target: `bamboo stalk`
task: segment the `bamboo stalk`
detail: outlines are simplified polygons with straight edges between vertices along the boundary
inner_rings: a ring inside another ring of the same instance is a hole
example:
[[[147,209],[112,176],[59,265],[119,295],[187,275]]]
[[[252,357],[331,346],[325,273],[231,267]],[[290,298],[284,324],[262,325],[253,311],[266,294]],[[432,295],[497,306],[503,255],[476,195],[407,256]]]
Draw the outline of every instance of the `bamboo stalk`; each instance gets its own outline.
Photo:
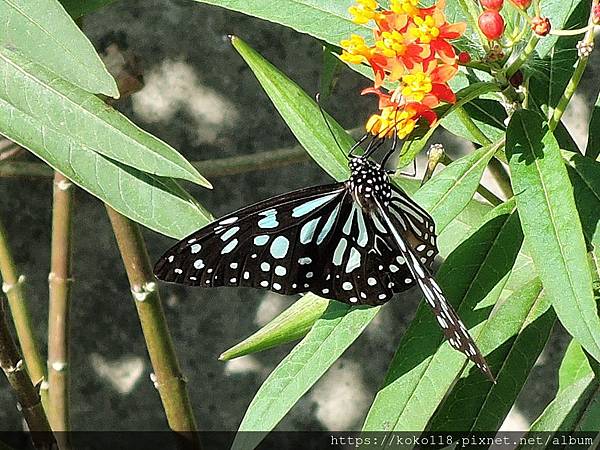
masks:
[[[200,448],[196,424],[186,386],[186,381],[181,371],[164,313],[144,241],[138,225],[106,205],[107,210],[126,270],[154,372],[152,378],[160,396],[170,428],[179,433],[186,442],[187,448]]]
[[[18,407],[24,418],[31,433],[33,443],[36,449],[56,449],[56,442],[44,411],[39,393],[28,374],[9,330],[4,308],[4,301],[0,298],[0,366],[4,372],[18,400]]]
[[[62,432],[70,430],[69,421],[69,316],[70,291],[72,282],[71,273],[71,245],[73,185],[65,176],[56,171],[54,180],[51,258],[51,270],[49,276],[48,360],[48,417],[52,426],[53,430]]]
[[[41,389],[42,401],[46,404],[47,392],[47,379],[45,367],[39,352],[28,309],[23,290],[23,284],[25,280],[24,275],[19,275],[7,240],[6,231],[0,221],[0,272],[3,281],[2,286],[2,290],[7,296],[13,321],[28,372],[34,385],[40,385]]]

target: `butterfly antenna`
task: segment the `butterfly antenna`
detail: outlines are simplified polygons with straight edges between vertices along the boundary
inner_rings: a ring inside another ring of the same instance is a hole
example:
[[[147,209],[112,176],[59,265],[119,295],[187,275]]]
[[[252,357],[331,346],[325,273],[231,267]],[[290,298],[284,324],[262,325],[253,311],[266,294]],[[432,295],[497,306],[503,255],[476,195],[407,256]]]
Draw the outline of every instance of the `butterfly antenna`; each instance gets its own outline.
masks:
[[[323,119],[335,142],[339,149],[343,152],[347,159],[349,159],[349,156],[356,147],[362,143],[362,140],[358,143],[353,146],[348,155],[339,143],[333,131],[322,107],[320,103],[320,93],[317,93],[315,97],[316,102],[318,106]]]
[[[394,126],[393,139],[391,148],[388,151],[382,160],[381,165],[381,167],[385,167],[386,164],[389,158],[395,153],[398,141],[398,136],[396,124],[395,122]]]

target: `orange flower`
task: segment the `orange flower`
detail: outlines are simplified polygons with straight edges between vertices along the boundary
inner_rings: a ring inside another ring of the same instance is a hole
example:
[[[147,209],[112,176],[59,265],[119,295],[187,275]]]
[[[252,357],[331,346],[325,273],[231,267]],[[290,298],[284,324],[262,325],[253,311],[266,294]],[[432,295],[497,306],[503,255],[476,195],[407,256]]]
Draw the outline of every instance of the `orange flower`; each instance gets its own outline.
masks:
[[[395,134],[399,139],[408,136],[424,117],[431,127],[438,118],[432,109],[443,102],[452,103],[456,101],[455,94],[446,83],[457,74],[458,64],[455,50],[448,41],[460,37],[465,30],[465,24],[448,24],[444,14],[444,0],[428,8],[420,8],[417,0],[391,0],[389,9],[382,8],[375,0],[357,0],[358,4],[349,9],[356,23],[365,24],[372,21],[376,24],[373,30],[374,44],[369,46],[363,37],[356,35],[340,43],[343,49],[341,57],[346,62],[357,64],[367,63],[372,67],[375,77],[374,87],[363,90],[362,94],[373,93],[379,96],[379,112],[371,116],[367,123],[367,131],[382,138]],[[381,92],[380,87],[385,82],[398,84],[388,93]]]
[[[448,24],[443,11],[445,4],[445,0],[440,0],[435,6],[426,10],[421,10],[422,15],[415,17],[413,23],[409,25],[408,32],[418,43],[429,44],[432,50],[446,63],[453,63],[456,56],[454,48],[446,41],[460,37],[466,31],[466,23]]]

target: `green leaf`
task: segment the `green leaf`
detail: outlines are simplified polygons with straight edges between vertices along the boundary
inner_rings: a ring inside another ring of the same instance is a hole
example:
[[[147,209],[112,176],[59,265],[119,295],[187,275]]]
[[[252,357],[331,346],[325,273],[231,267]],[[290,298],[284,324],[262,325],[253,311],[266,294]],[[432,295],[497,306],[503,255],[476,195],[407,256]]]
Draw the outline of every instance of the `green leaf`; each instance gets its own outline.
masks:
[[[464,105],[462,109],[457,109],[451,114],[442,119],[441,126],[452,133],[467,140],[484,146],[490,142],[497,141],[502,138],[506,128],[503,121],[507,118],[506,112],[499,102],[487,99],[476,99]],[[485,135],[483,140],[479,133],[474,134],[466,123],[466,118],[462,115],[468,115],[478,128]]]
[[[531,255],[541,280],[562,324],[596,359],[600,360],[600,320],[597,314],[592,288],[592,280],[587,260],[585,241],[574,200],[572,187],[556,140],[541,117],[532,111],[521,110],[514,113],[508,128],[506,150],[512,174],[512,180],[525,235],[529,242]]]
[[[341,355],[376,315],[381,307],[353,307],[337,302],[331,302],[326,311],[303,340],[285,357],[264,382],[251,403],[241,423],[239,431],[254,431],[250,433],[237,433],[232,449],[253,449],[304,394]]]
[[[17,49],[30,59],[42,65],[73,84],[93,93],[100,93],[118,99],[119,93],[115,81],[106,69],[90,42],[56,0],[0,0],[0,17],[3,22],[0,28],[0,48],[8,47]]]
[[[60,0],[60,2],[72,18],[76,19],[85,15],[91,12],[93,12],[107,5],[115,2],[117,0]]]
[[[210,185],[185,158],[168,145],[137,127],[124,116],[107,105],[95,96],[61,79],[41,66],[26,59],[22,54],[0,47],[0,99],[30,118],[30,122],[41,135],[51,130],[63,135],[95,152],[119,162],[150,174],[185,179],[210,188]],[[0,123],[0,132],[6,134],[26,131],[13,128],[19,126],[18,122],[9,120]],[[43,151],[39,148],[28,148],[37,155]],[[46,146],[45,151],[60,152],[59,148],[50,148]]]
[[[194,0],[200,2],[215,5],[273,22],[289,27],[297,31],[308,34],[337,46],[341,40],[349,38],[351,34],[357,34],[367,37],[371,37],[373,32],[367,27],[353,23],[347,9],[351,4],[350,2],[310,0]]]
[[[228,360],[274,347],[300,338],[307,334],[313,325],[323,314],[329,304],[329,300],[317,296],[313,294],[307,294],[293,304],[287,309],[255,333],[236,345],[222,353],[219,358],[221,360]]]
[[[414,197],[418,204],[425,205],[429,213],[441,218],[436,220],[436,227],[443,230],[448,224],[470,201],[477,189],[484,171],[489,161],[497,149],[493,146],[485,146],[453,162],[441,171],[426,184],[429,188],[419,190]]]
[[[553,29],[566,29],[579,28],[571,23],[570,17],[577,7],[581,4],[589,4],[589,2],[578,0],[545,0],[540,2],[541,10],[541,17],[545,17],[549,18]],[[558,36],[549,35],[540,40],[536,48],[537,53],[542,57],[546,56],[556,44],[558,40]],[[559,42],[563,41],[562,35]],[[584,27],[584,24],[579,25]]]
[[[476,373],[464,373],[455,385],[428,427],[429,431],[479,431],[483,432],[498,429],[516,400],[530,372],[542,351],[546,343],[556,319],[555,314],[546,298],[541,295],[541,282],[537,278],[532,280],[499,305],[490,318],[485,324],[478,338],[478,343],[483,353],[488,354],[487,360],[497,378],[497,384],[483,383]]]
[[[540,416],[532,425],[529,432],[524,437],[525,442],[533,437],[530,442],[536,442],[535,437],[536,433],[556,430],[565,432],[576,431],[590,431],[597,432],[599,423],[597,420],[590,424],[584,420],[591,416],[599,417],[600,409],[599,382],[595,380],[592,371],[576,382],[561,390]],[[541,448],[561,448],[550,439],[548,445],[543,447],[538,444],[520,445],[518,450],[537,450]]]
[[[457,101],[447,109],[442,118],[435,123],[422,137],[406,142],[401,150],[398,165],[401,169],[411,163],[414,158],[421,152],[441,122],[456,109],[462,106],[486,93],[492,92],[496,92],[500,89],[497,84],[492,82],[478,82],[470,85],[457,93]]]
[[[559,393],[571,385],[588,376],[593,371],[586,356],[580,344],[576,341],[572,340],[567,348],[559,369]]]
[[[600,155],[600,94],[599,94],[595,104],[591,113],[589,125],[588,127],[589,133],[585,154],[589,158],[593,159],[597,159]]]
[[[589,158],[584,157],[579,154],[563,151],[563,156],[567,162],[567,171],[573,187],[575,201],[579,214],[586,242],[591,250],[590,254],[593,264],[593,268],[597,273],[597,277],[600,273],[600,228],[598,225],[600,222],[600,163]]]
[[[382,431],[423,430],[457,376],[462,372],[466,358],[449,346],[427,304],[422,303],[417,311],[416,316],[401,341],[382,387],[377,394],[366,419],[363,429],[367,431]],[[453,305],[475,339],[479,334],[483,325],[507,280],[522,242],[519,220],[514,210],[514,201],[500,205],[490,212],[483,224],[448,257],[438,272],[436,278],[449,302]],[[477,372],[478,382],[483,383],[483,375]]]
[[[3,127],[3,133],[10,139],[26,148],[35,149],[35,154],[84,189],[100,199],[122,214],[147,227],[163,234],[181,239],[211,221],[211,215],[205,210],[172,179],[150,175],[112,160],[95,152],[83,143],[61,134],[52,128],[40,127],[38,122],[0,98],[0,123]]]
[[[530,99],[532,103],[541,108],[548,114],[556,107],[566,88],[573,73],[573,67],[578,58],[576,44],[581,36],[561,36],[560,40],[556,41],[554,36],[547,36],[541,40],[536,49],[541,55],[543,59],[530,62],[526,69],[530,73],[529,80]],[[580,2],[582,0],[550,0],[542,3],[542,9],[547,8],[552,9],[555,16],[566,12],[570,14],[579,2],[580,6],[572,14],[565,28],[568,29],[586,26],[589,15],[589,2]],[[552,21],[552,27],[558,30],[558,22]]]
[[[311,98],[297,85],[239,38],[232,36],[232,42],[234,46],[250,67],[275,106],[300,143],[328,174],[337,180],[347,179],[349,175],[346,156],[343,149],[349,149],[354,143],[350,136],[326,113],[327,120],[336,138],[334,138],[328,128],[315,101]],[[338,142],[342,148],[338,148]]]

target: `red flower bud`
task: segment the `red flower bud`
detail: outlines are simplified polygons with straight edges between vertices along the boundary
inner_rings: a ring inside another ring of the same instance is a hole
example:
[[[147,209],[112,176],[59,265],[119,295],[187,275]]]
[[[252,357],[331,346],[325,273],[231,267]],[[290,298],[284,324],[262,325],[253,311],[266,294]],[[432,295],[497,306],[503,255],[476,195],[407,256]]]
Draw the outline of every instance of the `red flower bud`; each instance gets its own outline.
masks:
[[[471,61],[471,57],[470,54],[464,51],[463,51],[458,54],[458,62],[461,64],[467,64]]]
[[[481,5],[484,9],[489,10],[499,11],[502,9],[504,0],[480,0]]]
[[[532,2],[531,0],[510,0],[513,5],[520,9],[524,11],[528,9]]]
[[[593,7],[593,13],[592,11],[593,16],[593,20],[592,18],[594,24],[599,25],[600,23],[600,2]]]
[[[523,72],[520,69],[516,72],[510,77],[509,82],[510,82],[512,86],[517,87],[521,86],[523,83],[524,79]]]
[[[478,23],[479,27],[485,36],[490,40],[495,40],[499,39],[502,35],[504,30],[504,21],[501,15],[496,11],[485,11],[478,17]]]
[[[538,17],[533,18],[531,24],[531,28],[536,35],[542,36],[546,36],[550,32],[551,28],[551,24],[548,18],[543,18],[538,16]]]

